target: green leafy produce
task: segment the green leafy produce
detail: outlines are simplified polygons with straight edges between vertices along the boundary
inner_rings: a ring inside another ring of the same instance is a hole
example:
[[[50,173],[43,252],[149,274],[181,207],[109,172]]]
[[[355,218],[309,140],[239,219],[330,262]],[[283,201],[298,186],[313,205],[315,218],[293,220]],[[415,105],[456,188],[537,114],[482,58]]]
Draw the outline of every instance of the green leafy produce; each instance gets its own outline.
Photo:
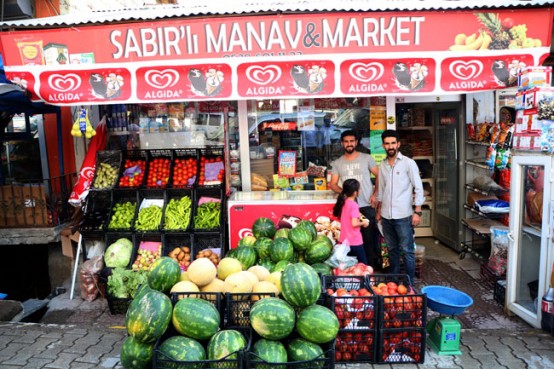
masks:
[[[188,228],[190,221],[190,216],[192,204],[191,198],[187,195],[177,199],[171,199],[166,207],[165,214],[164,225],[164,229],[169,230],[185,230]]]
[[[115,267],[119,267],[123,268],[127,266],[130,262],[133,245],[131,241],[125,238],[121,238],[109,245],[104,254],[104,260],[106,267],[114,268]]]
[[[197,207],[197,211],[194,220],[194,227],[197,229],[212,229],[220,227],[220,220],[221,202],[205,202]]]
[[[152,206],[145,207],[140,210],[138,214],[137,219],[135,226],[135,229],[141,231],[147,231],[156,230],[160,224],[162,219],[162,208],[156,205],[150,205]]]
[[[122,229],[127,230],[131,229],[133,219],[134,219],[136,207],[136,203],[125,201],[127,202],[116,203],[112,209],[113,213],[109,224],[107,229]]]
[[[108,278],[107,285],[109,294],[117,298],[134,298],[135,293],[141,284],[147,283],[147,276],[148,274],[146,270],[141,270],[135,271],[118,267],[113,269],[111,274]]]

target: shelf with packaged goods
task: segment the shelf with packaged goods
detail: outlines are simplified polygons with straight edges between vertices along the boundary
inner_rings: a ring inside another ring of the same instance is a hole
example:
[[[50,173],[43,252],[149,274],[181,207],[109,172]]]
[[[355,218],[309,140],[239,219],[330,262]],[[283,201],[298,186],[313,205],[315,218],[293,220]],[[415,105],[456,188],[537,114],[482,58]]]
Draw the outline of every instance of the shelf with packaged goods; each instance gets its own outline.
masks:
[[[466,203],[466,204],[463,205],[465,209],[469,211],[482,217],[492,219],[496,219],[501,217],[506,214],[504,213],[486,213],[482,212]]]

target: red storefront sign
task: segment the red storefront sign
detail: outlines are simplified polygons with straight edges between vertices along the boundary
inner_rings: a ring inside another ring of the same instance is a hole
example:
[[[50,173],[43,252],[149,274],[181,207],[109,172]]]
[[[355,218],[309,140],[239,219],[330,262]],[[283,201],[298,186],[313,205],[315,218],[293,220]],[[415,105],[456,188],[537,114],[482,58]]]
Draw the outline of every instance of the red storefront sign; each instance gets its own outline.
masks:
[[[388,95],[460,93],[501,88],[510,83],[499,60],[508,66],[515,60],[526,65],[540,65],[550,52],[553,10],[549,8],[495,10],[488,18],[496,19],[501,28],[493,32],[483,24],[483,12],[457,11],[330,13],[315,17],[311,14],[285,14],[241,17],[199,18],[184,18],[135,23],[43,30],[4,32],[0,35],[2,54],[8,77],[12,79],[27,73],[24,83],[41,99],[54,104],[65,105],[110,101],[127,102],[150,102],[174,100],[233,100],[252,97],[291,98],[313,96],[320,98],[368,95]],[[83,90],[99,74],[109,84],[111,70],[127,71],[124,82],[116,92],[97,93]],[[480,70],[479,84],[470,75]],[[77,87],[73,74],[81,79],[81,84]]]

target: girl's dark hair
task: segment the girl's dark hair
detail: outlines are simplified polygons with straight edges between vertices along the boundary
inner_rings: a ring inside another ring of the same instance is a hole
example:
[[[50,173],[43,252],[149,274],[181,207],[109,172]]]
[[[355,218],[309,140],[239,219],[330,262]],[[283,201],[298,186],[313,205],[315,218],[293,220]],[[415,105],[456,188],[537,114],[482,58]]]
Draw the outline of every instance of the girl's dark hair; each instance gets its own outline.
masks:
[[[360,185],[359,181],[355,179],[351,178],[344,181],[342,187],[342,191],[339,195],[336,203],[333,208],[333,215],[338,218],[340,218],[341,212],[347,198],[352,196],[356,191],[359,191]]]

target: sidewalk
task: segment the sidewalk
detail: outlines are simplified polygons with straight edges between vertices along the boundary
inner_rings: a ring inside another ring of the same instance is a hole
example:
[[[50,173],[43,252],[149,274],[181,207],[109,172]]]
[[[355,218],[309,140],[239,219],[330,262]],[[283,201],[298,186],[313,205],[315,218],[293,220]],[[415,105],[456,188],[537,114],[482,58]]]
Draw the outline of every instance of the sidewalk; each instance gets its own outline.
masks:
[[[457,254],[434,244],[431,240],[423,240],[426,247],[426,268],[420,284],[432,284],[439,280],[442,284],[462,288],[474,298],[475,304],[459,317],[462,327],[460,348],[462,355],[438,355],[427,346],[424,364],[372,365],[368,364],[336,365],[338,369],[399,368],[431,368],[435,369],[458,368],[468,369],[523,368],[533,369],[554,368],[554,337],[530,326],[517,317],[510,317],[503,313],[502,307],[494,302],[490,293],[483,287],[479,277],[479,263],[469,258],[460,261]],[[122,368],[119,362],[119,352],[126,333],[123,315],[111,315],[105,299],[98,299],[91,303],[82,300],[77,290],[73,300],[69,300],[69,285],[66,292],[52,299],[49,303],[47,312],[40,323],[0,323],[0,369],[29,369],[48,368],[53,369]],[[428,315],[430,320],[434,313],[430,311]]]

